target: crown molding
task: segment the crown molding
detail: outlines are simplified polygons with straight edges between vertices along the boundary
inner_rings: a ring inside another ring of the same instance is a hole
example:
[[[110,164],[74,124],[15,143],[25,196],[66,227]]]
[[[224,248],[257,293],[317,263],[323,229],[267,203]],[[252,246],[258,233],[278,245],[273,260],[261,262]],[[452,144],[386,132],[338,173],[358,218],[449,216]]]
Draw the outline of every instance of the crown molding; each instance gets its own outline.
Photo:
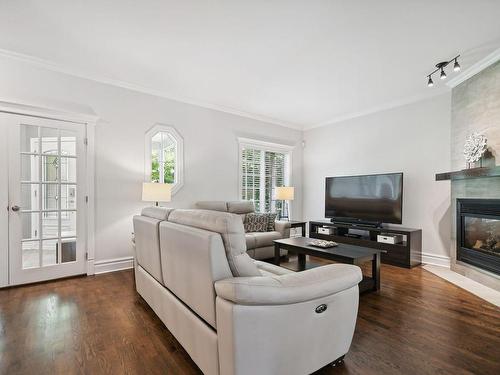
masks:
[[[500,60],[500,47],[481,60],[474,64],[457,76],[449,80],[446,84],[448,87],[453,88],[462,83],[473,76],[478,73]]]
[[[118,80],[62,65],[47,60],[24,54],[0,48],[0,57],[14,59],[55,72],[64,74],[104,84],[122,88],[158,97],[213,110],[268,123],[285,127],[297,130],[303,130],[303,125],[289,122],[262,115],[241,110],[234,108],[194,99],[155,89],[149,88],[129,82]]]
[[[438,90],[434,90],[430,93],[408,97],[403,99],[372,107],[369,109],[362,111],[356,111],[344,114],[334,118],[328,121],[316,124],[302,127],[304,131],[312,129],[332,125],[344,121],[360,117],[363,117],[372,114],[396,108],[424,100],[430,99],[437,96],[442,95],[450,91],[450,90],[444,87]]]
[[[92,123],[97,123],[100,119],[97,115],[84,113],[65,109],[63,110],[54,108],[48,105],[40,104],[29,104],[25,101],[5,101],[0,98],[0,112],[3,112],[22,115],[40,117],[78,123],[85,123],[83,124]]]

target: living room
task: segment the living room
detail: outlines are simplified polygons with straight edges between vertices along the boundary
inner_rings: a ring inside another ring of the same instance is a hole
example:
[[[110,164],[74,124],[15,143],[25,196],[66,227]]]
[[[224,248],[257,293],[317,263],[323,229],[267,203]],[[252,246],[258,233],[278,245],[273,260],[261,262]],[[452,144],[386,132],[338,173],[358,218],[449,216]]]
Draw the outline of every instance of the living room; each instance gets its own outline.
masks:
[[[0,182],[0,232],[0,373],[114,373],[299,374],[409,374],[462,373],[495,374],[500,371],[500,50],[499,2],[489,1],[395,2],[204,2],[190,1],[99,2],[21,1],[0,3]]]

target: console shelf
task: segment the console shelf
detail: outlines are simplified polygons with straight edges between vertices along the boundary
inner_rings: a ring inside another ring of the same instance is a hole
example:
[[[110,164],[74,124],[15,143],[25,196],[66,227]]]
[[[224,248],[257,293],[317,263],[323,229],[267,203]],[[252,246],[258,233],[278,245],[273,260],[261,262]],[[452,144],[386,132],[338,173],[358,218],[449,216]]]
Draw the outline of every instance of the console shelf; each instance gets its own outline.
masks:
[[[381,258],[382,262],[393,265],[408,268],[420,265],[422,260],[422,229],[405,228],[393,225],[388,225],[381,228],[374,228],[362,226],[354,224],[339,224],[324,220],[325,221],[313,221],[309,222],[309,237],[314,238],[333,241],[340,243],[344,243],[378,249],[387,251],[387,253],[383,253]],[[403,235],[403,243],[392,244],[377,242],[377,235],[382,233],[393,234],[399,234]],[[333,234],[322,234],[317,232],[319,227],[325,227],[332,228]],[[347,237],[346,234],[356,235],[360,237]]]

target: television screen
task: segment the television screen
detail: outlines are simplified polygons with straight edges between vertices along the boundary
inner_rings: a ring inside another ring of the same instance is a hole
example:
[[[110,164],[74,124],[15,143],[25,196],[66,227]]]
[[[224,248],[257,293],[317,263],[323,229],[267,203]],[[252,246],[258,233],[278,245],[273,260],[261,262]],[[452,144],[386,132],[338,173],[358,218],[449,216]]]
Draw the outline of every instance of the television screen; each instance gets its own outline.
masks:
[[[326,177],[325,202],[325,217],[348,220],[402,224],[402,205],[403,173],[337,177]]]

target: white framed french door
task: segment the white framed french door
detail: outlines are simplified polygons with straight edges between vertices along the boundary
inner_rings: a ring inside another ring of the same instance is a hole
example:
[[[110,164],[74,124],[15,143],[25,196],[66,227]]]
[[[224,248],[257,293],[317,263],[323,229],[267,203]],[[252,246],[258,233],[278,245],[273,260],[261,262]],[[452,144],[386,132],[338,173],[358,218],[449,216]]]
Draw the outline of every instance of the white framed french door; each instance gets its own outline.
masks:
[[[86,128],[85,124],[3,113],[0,117],[0,121],[7,128],[8,150],[8,247],[8,285],[14,285],[41,281],[86,273],[86,205],[85,201],[86,171],[86,149],[85,144]]]

